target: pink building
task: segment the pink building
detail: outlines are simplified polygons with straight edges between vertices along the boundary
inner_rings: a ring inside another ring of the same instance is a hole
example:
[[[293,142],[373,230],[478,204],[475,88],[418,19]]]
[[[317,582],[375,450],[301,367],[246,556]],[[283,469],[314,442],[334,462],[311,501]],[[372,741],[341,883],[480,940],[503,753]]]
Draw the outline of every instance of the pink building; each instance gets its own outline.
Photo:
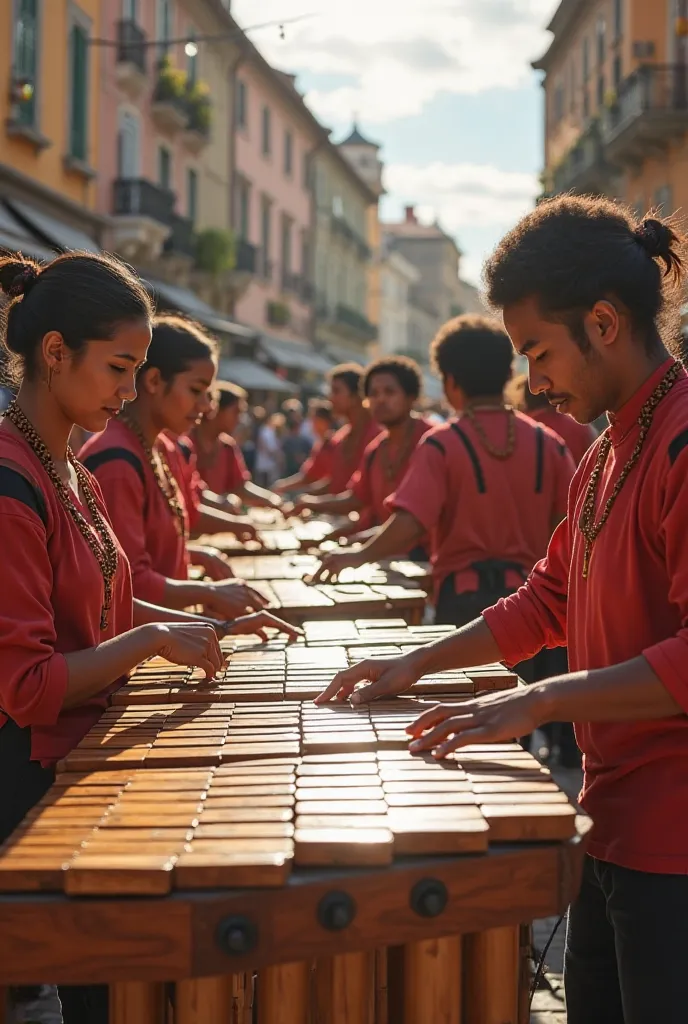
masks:
[[[313,201],[311,173],[313,151],[327,139],[327,134],[306,107],[290,76],[271,68],[250,43],[244,39],[241,58],[235,73],[235,156],[233,202],[233,223],[238,242],[239,266],[243,261],[254,264],[255,272],[247,289],[235,304],[235,316],[239,321],[272,335],[295,340],[311,340],[313,331]]]
[[[195,231],[208,227],[231,229],[231,154],[232,66],[239,52],[236,44],[225,39],[234,26],[227,4],[223,7],[202,0],[103,0],[103,35],[118,45],[104,48],[101,80],[98,84],[101,99],[97,199],[98,211],[113,217],[109,246],[141,269],[158,268],[161,278],[187,285],[196,251]],[[224,34],[225,40],[206,42],[201,37]]]

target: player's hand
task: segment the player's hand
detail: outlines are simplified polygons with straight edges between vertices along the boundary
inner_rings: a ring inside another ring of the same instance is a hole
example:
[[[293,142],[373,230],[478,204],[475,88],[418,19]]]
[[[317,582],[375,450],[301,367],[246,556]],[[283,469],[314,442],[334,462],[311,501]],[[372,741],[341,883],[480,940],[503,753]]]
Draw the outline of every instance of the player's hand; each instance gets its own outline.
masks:
[[[511,691],[485,696],[458,704],[438,704],[426,711],[407,728],[413,739],[410,745],[411,752],[415,753],[430,750],[437,759],[445,757],[451,752],[473,743],[495,743],[512,741],[517,737],[527,735],[543,723],[538,691],[529,688],[524,690]]]
[[[190,552],[190,558],[193,564],[201,565],[205,573],[210,579],[215,581],[231,579],[234,575],[225,556],[217,549],[210,547],[201,546],[203,547],[194,547]]]
[[[318,567],[308,582],[315,584],[321,582],[332,582],[340,575],[343,570],[356,567],[362,564],[360,553],[349,550],[329,552],[323,555]]]
[[[251,541],[259,541],[258,531],[256,527],[248,518],[240,517],[234,517],[234,521],[231,525],[230,529],[240,541],[244,542]]]
[[[203,670],[208,680],[212,679],[222,668],[226,660],[220,648],[216,631],[209,623],[156,623],[156,629],[159,635],[159,645],[156,651],[158,655],[175,664],[186,665]]]
[[[267,611],[260,611],[255,613],[238,618],[226,624],[225,635],[232,634],[257,634],[264,642],[269,639],[266,629],[272,627],[287,635],[291,641],[304,635],[301,629],[285,622],[281,619]]]
[[[296,517],[303,516],[304,512],[310,514],[316,510],[317,510],[317,503],[314,503],[314,499],[308,496],[303,496],[292,503],[289,509],[289,515]]]
[[[201,601],[208,614],[223,620],[234,619],[254,611],[261,611],[267,606],[268,602],[263,596],[240,580],[208,582],[203,586]]]
[[[366,660],[338,673],[328,687],[314,699],[316,704],[322,704],[332,700],[343,701],[351,696],[352,703],[361,704],[380,698],[399,695],[410,689],[420,677],[408,656],[384,660]],[[356,689],[357,684],[367,680],[368,685]]]

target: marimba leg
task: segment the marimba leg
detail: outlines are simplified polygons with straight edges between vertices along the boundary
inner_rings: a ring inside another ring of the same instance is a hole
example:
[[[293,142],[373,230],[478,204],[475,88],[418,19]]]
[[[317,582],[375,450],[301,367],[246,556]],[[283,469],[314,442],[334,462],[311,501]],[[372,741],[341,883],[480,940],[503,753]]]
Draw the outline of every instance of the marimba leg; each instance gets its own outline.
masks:
[[[109,991],[109,1024],[165,1024],[165,987],[162,983],[122,982],[111,985]]]
[[[465,993],[464,1009],[465,1020],[471,1024],[517,1024],[519,1011],[519,926],[513,926],[484,931],[464,937]]]
[[[258,972],[258,1024],[308,1024],[308,1011],[310,980],[310,964],[306,962],[274,965]]]
[[[232,1019],[233,997],[232,975],[226,975],[178,982],[176,986],[175,1005],[175,1024],[230,1024]]]
[[[371,988],[374,982],[374,955],[366,952],[353,952],[317,961],[315,973],[315,1000],[313,1024],[371,1024],[370,1019],[371,1006],[370,996]]]
[[[462,953],[460,935],[426,940],[406,945],[403,951],[403,973],[404,1013],[403,1024],[426,1024],[431,1021],[435,1024],[461,1024],[461,984],[462,978],[461,957]]]

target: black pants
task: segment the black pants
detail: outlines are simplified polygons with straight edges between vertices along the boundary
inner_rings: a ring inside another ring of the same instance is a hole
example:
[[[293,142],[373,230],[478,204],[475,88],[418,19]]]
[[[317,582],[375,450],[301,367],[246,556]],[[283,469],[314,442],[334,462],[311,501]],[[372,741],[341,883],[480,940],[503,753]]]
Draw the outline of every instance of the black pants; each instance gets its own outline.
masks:
[[[688,1019],[688,998],[686,992],[686,973],[688,966],[688,875],[664,875],[635,871],[600,861],[588,856],[585,862],[581,891],[569,910],[565,959],[565,981],[568,1024],[685,1024]]]
[[[6,840],[26,815],[45,794],[53,783],[55,774],[52,769],[44,768],[36,761],[31,761],[31,736],[29,728],[21,728],[10,720],[0,728],[0,777],[3,781],[0,791],[0,841]],[[108,986],[59,986],[59,995],[62,1002],[64,1024],[108,1024]],[[35,998],[35,988],[31,987],[13,988],[15,1000]]]

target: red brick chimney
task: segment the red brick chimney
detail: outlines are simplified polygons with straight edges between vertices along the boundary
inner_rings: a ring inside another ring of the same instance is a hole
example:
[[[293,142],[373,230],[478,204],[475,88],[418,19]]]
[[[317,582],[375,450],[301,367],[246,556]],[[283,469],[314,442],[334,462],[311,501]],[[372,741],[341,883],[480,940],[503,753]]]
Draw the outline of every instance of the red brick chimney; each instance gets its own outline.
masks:
[[[415,212],[415,207],[412,205],[407,205],[405,208],[405,222],[409,224],[417,224],[417,218]]]

